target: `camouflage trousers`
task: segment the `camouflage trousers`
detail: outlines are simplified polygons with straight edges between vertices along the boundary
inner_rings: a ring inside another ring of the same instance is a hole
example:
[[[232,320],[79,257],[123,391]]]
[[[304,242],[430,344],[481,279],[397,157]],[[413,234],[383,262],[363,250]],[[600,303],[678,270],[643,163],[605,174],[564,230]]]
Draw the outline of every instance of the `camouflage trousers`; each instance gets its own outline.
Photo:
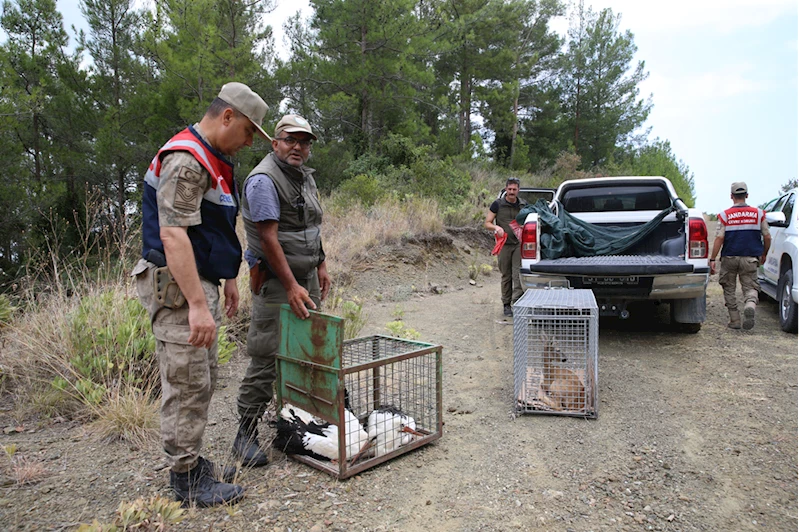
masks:
[[[740,280],[745,304],[750,303],[757,304],[760,287],[757,278],[758,258],[754,257],[732,256],[722,256],[720,261],[719,282],[723,290],[725,305],[731,312],[738,311],[736,292],[737,280]]]
[[[502,275],[501,280],[501,298],[503,305],[509,305],[515,303],[524,293],[522,288],[520,275],[521,257],[521,247],[519,243],[511,244],[507,242],[503,246],[498,256],[498,266]]]
[[[177,309],[161,307],[154,299],[153,273],[156,266],[141,259],[133,272],[137,280],[137,288],[140,300],[149,313],[156,342],[156,353],[158,357],[162,392],[161,413],[161,438],[169,466],[177,473],[186,472],[194,466],[199,455],[209,407],[218,374],[218,342],[216,338],[211,348],[197,348],[188,343],[190,328],[188,318],[189,309],[187,303]],[[209,309],[217,325],[217,331],[221,322],[218,285],[201,278],[201,282]]]
[[[287,295],[280,280],[274,277],[267,280],[261,288],[260,293],[252,296],[252,315],[247,338],[247,353],[250,358],[250,363],[241,382],[237,404],[240,417],[260,418],[273,396],[273,384],[276,378],[275,356],[279,348],[280,336],[280,305],[287,302]],[[314,269],[307,280],[297,280],[308,291],[313,302],[320,308],[320,288],[316,269]]]

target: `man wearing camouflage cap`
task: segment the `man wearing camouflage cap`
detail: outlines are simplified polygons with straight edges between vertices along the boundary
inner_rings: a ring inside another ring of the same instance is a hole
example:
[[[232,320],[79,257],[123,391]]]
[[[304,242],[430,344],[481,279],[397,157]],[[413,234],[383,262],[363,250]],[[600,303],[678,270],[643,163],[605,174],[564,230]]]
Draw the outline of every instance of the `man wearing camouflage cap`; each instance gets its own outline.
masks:
[[[161,438],[170,468],[170,483],[178,500],[203,506],[234,503],[243,497],[243,487],[231,483],[236,473],[235,467],[220,470],[199,454],[211,399],[217,378],[218,333],[221,317],[218,285],[224,279],[225,311],[229,318],[236,313],[239,300],[236,278],[241,262],[241,247],[235,230],[238,211],[237,188],[232,164],[227,158],[252,143],[255,132],[268,139],[260,125],[268,108],[264,101],[244,84],[232,82],[224,85],[199,123],[190,126],[170,139],[158,152],[145,175],[142,205],[142,258],[133,270],[140,299],[150,315],[159,362],[162,392],[161,419]]]
[[[259,447],[257,425],[273,395],[273,385],[276,376],[275,359],[279,341],[279,313],[281,304],[288,303],[296,316],[303,319],[309,317],[308,308],[315,310],[326,297],[332,283],[327,271],[320,233],[322,210],[312,169],[305,166],[315,136],[309,123],[301,116],[289,114],[283,117],[277,124],[272,142],[273,152],[269,154],[251,171],[242,188],[242,213],[247,241],[246,259],[250,268],[253,307],[247,342],[247,351],[251,359],[240,387],[238,399],[239,426],[232,452],[248,465],[259,466],[267,464],[267,457]]]
[[[715,240],[709,261],[712,273],[716,273],[717,256],[721,250],[721,264],[719,274],[719,283],[722,287],[726,306],[730,317],[729,328],[751,330],[755,323],[755,314],[760,288],[757,278],[757,267],[764,263],[771,243],[771,238],[764,211],[760,208],[747,206],[748,188],[745,182],[736,182],[731,185],[731,198],[735,205],[719,214]],[[739,278],[745,302],[743,322],[741,318],[736,297],[736,284]]]

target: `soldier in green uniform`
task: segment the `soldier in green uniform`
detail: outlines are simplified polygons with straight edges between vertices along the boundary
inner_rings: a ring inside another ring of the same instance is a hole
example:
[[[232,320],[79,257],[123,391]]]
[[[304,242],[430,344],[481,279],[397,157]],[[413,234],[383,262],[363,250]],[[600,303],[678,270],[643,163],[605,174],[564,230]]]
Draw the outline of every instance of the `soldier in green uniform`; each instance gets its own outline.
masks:
[[[246,259],[250,268],[253,308],[246,349],[251,360],[239,389],[238,406],[240,421],[232,452],[248,465],[259,466],[267,464],[267,458],[259,446],[257,424],[273,395],[273,383],[276,377],[275,358],[279,341],[279,310],[281,304],[288,303],[295,314],[302,319],[309,317],[308,308],[316,309],[327,296],[331,283],[326,266],[320,231],[322,219],[322,210],[312,169],[304,165],[310,155],[311,145],[316,138],[309,123],[299,115],[286,115],[278,122],[272,142],[273,152],[268,155],[251,171],[242,188],[242,213],[247,241]]]
[[[498,265],[502,276],[501,281],[501,296],[504,315],[509,317],[513,315],[512,306],[523,294],[520,275],[521,259],[520,243],[510,226],[510,222],[514,220],[526,203],[525,201],[518,197],[520,182],[518,178],[512,177],[506,181],[505,194],[502,198],[495,200],[491,205],[483,227],[493,231],[498,236],[507,235],[507,239],[502,247],[498,257]]]

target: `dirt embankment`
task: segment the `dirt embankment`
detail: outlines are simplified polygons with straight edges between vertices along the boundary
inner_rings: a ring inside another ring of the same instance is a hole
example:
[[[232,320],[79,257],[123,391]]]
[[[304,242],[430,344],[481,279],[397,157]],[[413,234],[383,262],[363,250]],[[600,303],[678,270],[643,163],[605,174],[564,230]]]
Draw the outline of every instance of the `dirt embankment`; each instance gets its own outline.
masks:
[[[707,323],[697,335],[678,335],[669,328],[667,308],[637,308],[627,322],[601,319],[599,349],[599,416],[596,420],[530,415],[512,419],[513,326],[501,316],[498,273],[478,277],[476,286],[469,283],[468,265],[493,262],[485,246],[472,247],[478,237],[452,233],[452,243],[406,243],[399,255],[386,251],[354,277],[370,318],[362,334],[386,334],[385,325],[401,311],[404,323],[419,332],[422,340],[444,346],[444,437],[437,442],[341,482],[273,451],[273,463],[263,469],[245,471],[239,480],[249,491],[236,509],[191,510],[177,530],[297,531],[346,530],[541,531],[652,530],[689,531],[797,530],[797,336],[780,332],[774,304],[764,302],[758,307],[757,326],[750,332],[728,330],[721,292],[715,279],[711,282]],[[169,492],[160,449],[134,450],[123,444],[96,442],[77,424],[66,422],[26,426],[24,432],[0,435],[3,444],[17,443],[19,451],[44,460],[51,474],[37,485],[0,487],[0,530],[65,530],[96,518],[109,520],[120,501]],[[223,462],[235,432],[235,395],[247,360],[239,354],[221,372],[205,441],[205,454]],[[15,424],[10,412],[2,412],[1,426]]]

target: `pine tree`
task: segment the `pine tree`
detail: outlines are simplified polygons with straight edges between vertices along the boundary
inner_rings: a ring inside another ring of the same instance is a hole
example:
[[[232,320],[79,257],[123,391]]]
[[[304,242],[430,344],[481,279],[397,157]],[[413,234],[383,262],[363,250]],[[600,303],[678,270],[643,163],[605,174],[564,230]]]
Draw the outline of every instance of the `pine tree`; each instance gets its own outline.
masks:
[[[75,245],[77,236],[69,223],[74,220],[73,212],[82,210],[84,187],[80,186],[85,170],[86,148],[81,112],[84,103],[73,87],[81,82],[77,56],[67,55],[66,48],[68,42],[61,15],[57,12],[54,0],[5,0],[0,23],[8,38],[0,47],[0,80],[3,108],[13,119],[6,122],[10,133],[2,136],[3,142],[15,151],[2,157],[8,162],[8,169],[17,169],[13,179],[4,180],[1,197],[8,199],[16,196],[18,206],[12,210],[25,225],[26,231],[16,231],[17,223],[3,225],[0,247],[8,249],[5,259],[14,265],[22,265],[28,250],[41,250],[44,237],[56,230],[67,232],[59,242],[60,249],[52,248],[53,252],[67,252]],[[11,275],[12,264],[4,268]]]
[[[508,38],[502,47],[507,51],[503,55],[506,61],[497,71],[498,79],[492,81],[480,94],[484,102],[481,111],[486,122],[494,132],[493,151],[495,160],[519,170],[529,168],[528,150],[535,144],[527,144],[519,138],[519,127],[523,117],[532,117],[537,110],[537,103],[532,96],[548,84],[548,80],[556,74],[555,68],[561,41],[557,34],[549,30],[549,23],[552,17],[562,14],[562,5],[556,0],[514,0],[505,5],[506,13],[502,18],[508,22],[505,32]]]
[[[586,9],[581,0],[569,30],[569,41],[561,76],[565,108],[574,133],[574,145],[585,166],[590,167],[601,165],[612,155],[617,146],[629,145],[635,140],[634,133],[645,121],[652,106],[651,97],[645,101],[638,98],[640,91],[638,85],[649,75],[644,71],[645,63],[640,61],[630,70],[636,48],[631,31],[619,32],[620,17],[607,8],[596,15],[590,8]]]
[[[134,0],[81,0],[81,10],[88,25],[88,34],[81,32],[78,37],[79,44],[88,52],[91,60],[88,91],[92,101],[91,111],[95,118],[93,172],[94,180],[103,191],[104,199],[114,205],[115,217],[109,222],[117,228],[118,235],[124,240],[129,191],[138,185],[142,163],[152,149],[143,133],[145,117],[140,99],[140,91],[146,92],[146,70],[136,52],[136,45],[139,35],[141,14],[134,9]]]
[[[310,2],[316,11],[311,25],[318,39],[318,56],[315,70],[318,111],[322,117],[340,123],[336,132],[330,131],[333,138],[353,142],[355,155],[373,151],[387,133],[399,129],[417,131],[420,121],[414,103],[417,97],[417,85],[433,82],[429,72],[417,58],[416,44],[425,31],[413,11],[414,0],[389,0],[382,2],[367,0],[314,0]]]

